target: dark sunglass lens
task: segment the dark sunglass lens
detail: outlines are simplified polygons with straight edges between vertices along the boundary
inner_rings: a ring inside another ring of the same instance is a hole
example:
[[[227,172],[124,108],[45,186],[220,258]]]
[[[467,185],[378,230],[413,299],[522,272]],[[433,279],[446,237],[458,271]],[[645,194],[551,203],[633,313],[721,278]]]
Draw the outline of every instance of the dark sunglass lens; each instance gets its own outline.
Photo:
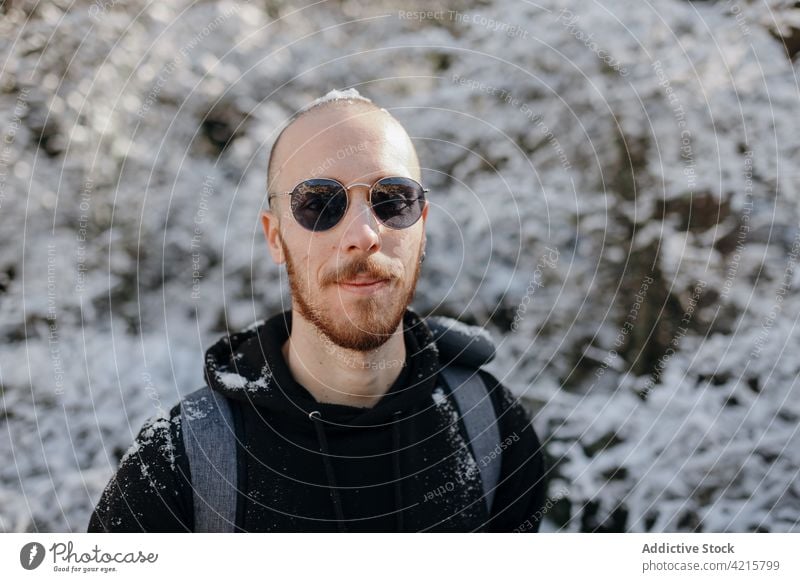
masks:
[[[415,180],[399,177],[381,179],[372,190],[372,206],[377,217],[389,227],[398,229],[410,227],[420,218],[424,204],[424,193],[422,187]]]
[[[320,179],[306,180],[296,187],[291,196],[291,205],[293,214],[298,223],[305,228],[314,231],[322,231],[327,230],[335,226],[345,214],[347,206],[347,195],[341,185],[331,180]]]

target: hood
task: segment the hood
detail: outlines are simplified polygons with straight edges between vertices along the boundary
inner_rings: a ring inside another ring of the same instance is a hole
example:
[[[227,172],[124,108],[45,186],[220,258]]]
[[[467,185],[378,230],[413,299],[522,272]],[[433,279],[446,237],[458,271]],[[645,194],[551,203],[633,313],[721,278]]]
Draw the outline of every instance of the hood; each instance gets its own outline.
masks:
[[[439,366],[439,355],[433,335],[425,322],[409,307],[403,317],[406,358],[399,377],[375,406],[368,408],[317,402],[308,390],[294,380],[286,363],[281,350],[291,331],[292,312],[288,310],[256,323],[242,331],[222,338],[207,351],[205,359],[205,376],[210,387],[230,398],[268,409],[288,420],[308,421],[310,412],[316,411],[331,423],[325,427],[329,430],[351,426],[365,426],[382,424],[414,408],[417,403],[428,402],[435,387]]]

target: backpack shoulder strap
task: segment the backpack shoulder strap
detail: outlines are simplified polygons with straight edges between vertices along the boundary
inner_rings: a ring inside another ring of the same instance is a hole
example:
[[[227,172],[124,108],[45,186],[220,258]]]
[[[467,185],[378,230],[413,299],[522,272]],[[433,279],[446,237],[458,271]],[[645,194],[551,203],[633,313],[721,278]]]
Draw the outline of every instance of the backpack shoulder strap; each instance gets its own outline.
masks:
[[[450,364],[441,370],[443,377],[460,413],[474,457],[480,470],[485,501],[490,515],[496,487],[499,481],[501,465],[501,454],[493,454],[501,441],[499,428],[492,400],[477,369],[472,369],[459,365]]]
[[[225,397],[206,386],[184,397],[181,402],[182,431],[184,444],[189,463],[193,494],[195,532],[233,532],[236,517],[237,477],[236,442],[230,405]]]

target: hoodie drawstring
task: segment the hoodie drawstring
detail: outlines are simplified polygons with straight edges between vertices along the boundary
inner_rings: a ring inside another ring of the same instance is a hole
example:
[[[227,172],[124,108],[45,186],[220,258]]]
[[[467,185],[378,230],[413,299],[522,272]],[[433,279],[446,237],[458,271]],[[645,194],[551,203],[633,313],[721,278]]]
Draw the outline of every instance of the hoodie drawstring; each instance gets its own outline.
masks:
[[[315,410],[309,413],[309,418],[313,421],[316,431],[322,454],[326,473],[330,487],[329,487],[340,532],[346,532],[344,517],[341,500],[336,482],[335,475],[330,459],[328,444],[324,429],[322,425],[320,412]]]
[[[309,413],[309,417],[314,424],[322,455],[330,492],[340,532],[347,532],[341,499],[336,482],[335,475],[330,458],[327,439],[319,410],[315,410]],[[394,411],[393,431],[393,463],[395,483],[395,496],[397,527],[397,532],[402,532],[404,527],[401,476],[401,460],[400,456],[401,434],[399,427],[399,422],[402,411]]]
[[[397,518],[397,532],[403,532],[403,509],[402,498],[401,475],[400,454],[401,434],[399,428],[399,422],[402,411],[394,411],[393,434],[393,453],[395,484],[395,502],[397,510],[396,514]]]

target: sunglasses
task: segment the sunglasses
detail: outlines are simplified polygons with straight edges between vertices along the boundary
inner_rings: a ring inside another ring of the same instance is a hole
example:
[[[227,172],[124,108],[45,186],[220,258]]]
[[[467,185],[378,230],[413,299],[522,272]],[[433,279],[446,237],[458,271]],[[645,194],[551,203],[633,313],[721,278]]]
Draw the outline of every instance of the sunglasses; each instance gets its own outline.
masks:
[[[421,216],[425,203],[425,193],[430,191],[413,179],[404,177],[384,177],[372,184],[356,183],[346,186],[334,179],[326,178],[309,179],[299,183],[291,191],[271,194],[268,199],[278,196],[291,195],[290,203],[293,216],[299,224],[308,230],[318,232],[330,229],[337,225],[345,215],[349,206],[348,190],[355,186],[369,186],[368,198],[373,213],[384,224],[393,229],[405,229],[416,223]]]

